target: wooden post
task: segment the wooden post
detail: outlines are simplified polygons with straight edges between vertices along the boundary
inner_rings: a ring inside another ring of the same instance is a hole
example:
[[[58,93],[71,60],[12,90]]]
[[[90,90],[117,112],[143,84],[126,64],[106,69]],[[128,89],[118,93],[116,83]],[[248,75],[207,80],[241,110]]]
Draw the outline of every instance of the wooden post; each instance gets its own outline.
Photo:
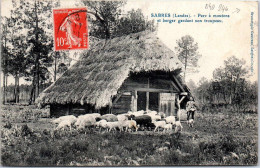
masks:
[[[53,117],[53,106],[54,105],[50,104],[50,117]]]
[[[3,75],[3,104],[5,104],[6,100],[5,102],[6,89],[5,82],[6,76],[4,72]]]
[[[178,108],[177,111],[177,120],[180,121],[180,103],[179,96],[178,94],[177,103]]]
[[[137,91],[135,89],[134,98],[135,98],[134,101],[134,111],[137,111],[137,102],[138,98]]]
[[[158,93],[158,104],[159,108],[158,106],[158,112],[161,112],[161,106],[160,97],[161,93]]]
[[[136,91],[132,91],[132,92],[131,95],[132,93],[131,102],[131,111],[137,111],[137,91],[135,90]]]
[[[172,76],[173,78],[183,93],[184,92],[186,91],[184,89],[178,80],[173,74]]]
[[[177,113],[177,120],[180,121],[180,104],[184,99],[186,96],[183,96],[180,100],[179,98],[181,97],[177,98],[177,104],[178,108]],[[179,94],[179,96],[180,96],[180,95]]]
[[[170,81],[173,87],[179,92],[180,92],[180,90],[175,83],[171,80],[172,81]]]
[[[149,92],[146,92],[146,111],[148,111],[149,107]],[[149,88],[149,77],[148,80],[147,88]]]
[[[7,103],[7,93],[8,79],[8,75],[6,75],[6,81],[5,79],[6,85],[5,83],[6,89],[6,90],[4,94],[5,94],[5,103]]]
[[[175,104],[175,95],[173,93],[171,93],[171,97],[173,97],[173,94],[174,96],[173,100],[172,98],[171,100],[170,102],[171,104],[171,108],[170,115],[173,116],[174,114]]]
[[[149,107],[149,92],[146,92],[146,111],[148,111]]]
[[[57,52],[55,52],[55,57],[54,55],[55,58],[55,60],[54,65],[55,63],[54,70],[54,83],[56,81],[57,67]]]
[[[109,105],[108,112],[110,114],[112,114],[112,107],[113,106]]]
[[[66,115],[69,115],[70,113],[70,105],[68,103],[66,110]]]
[[[131,92],[131,111],[134,111],[134,92]]]

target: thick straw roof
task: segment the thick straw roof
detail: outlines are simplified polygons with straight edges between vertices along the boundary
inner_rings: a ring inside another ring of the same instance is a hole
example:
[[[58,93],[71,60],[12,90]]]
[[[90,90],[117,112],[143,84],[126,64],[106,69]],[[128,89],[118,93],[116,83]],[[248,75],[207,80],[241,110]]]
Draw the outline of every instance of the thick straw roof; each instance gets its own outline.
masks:
[[[170,49],[165,46],[154,33],[148,32],[141,32],[139,33],[133,34],[108,40],[101,40],[81,55],[80,60],[70,68],[54,83],[42,92],[36,102],[43,104],[50,104],[57,103],[61,104],[74,103],[78,103],[83,104],[87,103],[93,105],[98,109],[107,105],[111,105],[111,98],[116,95],[118,90],[130,73],[131,72],[151,71],[158,70],[173,72],[173,71],[181,69],[182,64]]]

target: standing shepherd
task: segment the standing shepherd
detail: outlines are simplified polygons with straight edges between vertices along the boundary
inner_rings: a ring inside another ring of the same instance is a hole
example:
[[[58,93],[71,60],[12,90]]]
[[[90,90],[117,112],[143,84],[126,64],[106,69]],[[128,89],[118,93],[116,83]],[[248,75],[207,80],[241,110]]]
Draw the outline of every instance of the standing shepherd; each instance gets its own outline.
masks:
[[[195,120],[194,119],[194,115],[196,110],[196,105],[194,100],[193,97],[190,97],[190,99],[187,103],[186,106],[187,116],[187,120],[188,122],[191,114],[191,119]]]

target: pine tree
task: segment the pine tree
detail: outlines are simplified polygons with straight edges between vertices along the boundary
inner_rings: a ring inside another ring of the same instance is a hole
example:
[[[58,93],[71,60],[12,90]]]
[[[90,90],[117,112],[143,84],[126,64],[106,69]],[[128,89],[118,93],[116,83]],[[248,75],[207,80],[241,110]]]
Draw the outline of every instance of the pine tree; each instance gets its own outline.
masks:
[[[10,65],[9,67],[10,61],[10,56],[9,58],[10,53],[10,51],[9,53],[11,39],[9,38],[11,35],[10,29],[8,26],[10,22],[10,19],[6,17],[2,17],[1,20],[1,28],[2,32],[1,39],[1,67],[3,74],[3,104],[7,103],[6,102],[6,94],[7,80],[8,76],[10,73]]]
[[[177,40],[177,47],[174,49],[176,49],[179,60],[184,64],[184,80],[185,80],[187,72],[197,72],[198,65],[198,61],[201,56],[198,52],[198,45],[190,35],[186,35],[186,36],[181,37],[181,39]]]
[[[52,23],[51,16],[52,12],[51,10],[53,6],[58,5],[52,1],[42,1],[36,0],[32,1],[26,0],[22,0],[18,1],[13,1],[13,5],[14,9],[10,12],[15,25],[20,25],[20,31],[15,32],[15,36],[19,37],[24,36],[22,39],[21,44],[18,45],[24,46],[25,50],[24,55],[26,62],[26,70],[25,74],[27,80],[32,80],[32,87],[31,94],[30,103],[34,102],[35,98],[39,95],[40,89],[40,83],[48,78],[48,67],[51,66],[52,60],[50,55],[52,51],[53,44],[52,33]]]

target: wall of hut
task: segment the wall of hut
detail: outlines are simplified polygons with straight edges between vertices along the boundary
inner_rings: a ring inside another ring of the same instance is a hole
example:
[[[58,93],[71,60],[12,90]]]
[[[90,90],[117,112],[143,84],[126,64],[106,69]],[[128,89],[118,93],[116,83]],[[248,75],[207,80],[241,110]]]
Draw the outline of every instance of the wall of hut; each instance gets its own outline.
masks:
[[[169,73],[163,72],[153,72],[151,73],[145,73],[131,74],[124,82],[120,89],[118,94],[114,100],[113,105],[111,111],[114,114],[118,114],[125,113],[129,111],[146,110],[148,109],[166,113],[166,115],[176,115],[177,111],[176,103],[176,99],[179,95],[180,91],[176,83],[171,78]]]
[[[109,107],[105,107],[101,109],[95,109],[94,106],[92,106],[88,104],[81,105],[80,103],[75,103],[77,104],[51,104],[50,107],[50,116],[53,117],[58,117],[66,115],[72,115],[77,116],[89,113],[96,113],[105,114],[109,112]]]
[[[50,107],[50,116],[53,117],[57,117],[66,115],[70,115],[72,114],[76,116],[83,114],[84,114],[91,109],[89,107],[88,105],[72,104],[51,104]]]

